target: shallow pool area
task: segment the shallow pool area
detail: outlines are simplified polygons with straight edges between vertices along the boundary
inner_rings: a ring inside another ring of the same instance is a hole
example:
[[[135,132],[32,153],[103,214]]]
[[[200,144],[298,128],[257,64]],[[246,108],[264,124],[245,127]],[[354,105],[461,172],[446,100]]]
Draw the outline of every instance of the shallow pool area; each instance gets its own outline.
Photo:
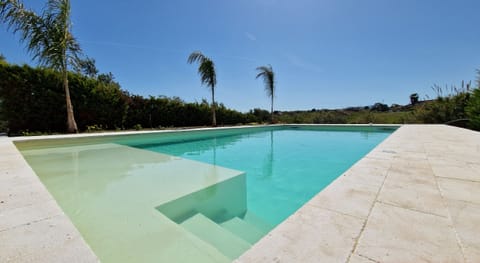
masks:
[[[67,140],[36,141],[16,142],[17,147],[102,262],[128,262],[132,261],[151,262],[165,261],[228,262],[238,257],[271,230],[299,208],[392,133],[396,127],[354,127],[276,126],[208,131],[180,132]]]

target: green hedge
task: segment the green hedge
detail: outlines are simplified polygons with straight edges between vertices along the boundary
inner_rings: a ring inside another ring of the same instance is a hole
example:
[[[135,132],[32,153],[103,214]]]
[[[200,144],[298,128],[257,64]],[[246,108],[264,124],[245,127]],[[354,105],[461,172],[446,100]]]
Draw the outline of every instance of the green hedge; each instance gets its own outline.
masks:
[[[114,82],[106,82],[86,77],[79,74],[69,73],[69,82],[72,102],[78,127],[82,131],[94,129],[132,129],[140,127],[149,128],[180,126],[203,126],[211,124],[211,107],[205,100],[199,103],[187,103],[178,98],[156,97],[146,98],[142,96],[130,94],[122,90],[119,84]],[[16,135],[37,132],[47,133],[66,132],[66,119],[65,98],[60,75],[52,70],[43,68],[33,68],[26,65],[22,66],[6,64],[0,64],[0,124],[6,127],[10,135]],[[253,114],[244,114],[227,108],[220,103],[217,107],[217,123],[221,125],[229,125],[258,121]]]

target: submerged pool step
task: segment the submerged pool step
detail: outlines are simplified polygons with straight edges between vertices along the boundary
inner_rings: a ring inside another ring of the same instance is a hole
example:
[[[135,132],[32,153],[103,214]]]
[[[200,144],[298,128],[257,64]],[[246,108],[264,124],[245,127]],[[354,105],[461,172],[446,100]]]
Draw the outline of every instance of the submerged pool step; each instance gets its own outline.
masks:
[[[263,232],[259,229],[252,225],[237,217],[235,217],[231,219],[220,224],[221,226],[236,235],[247,241],[248,243],[253,244],[255,243],[263,237],[266,233],[267,232]]]
[[[227,230],[208,218],[201,214],[196,214],[180,224],[182,226],[186,229],[194,234],[201,239],[217,248],[220,252],[226,256],[231,259],[236,259],[247,250],[251,247],[251,244]]]
[[[241,219],[247,223],[254,226],[261,231],[265,233],[264,235],[270,231],[275,227],[264,220],[262,219],[253,212],[251,210],[247,210],[247,211],[243,216]]]

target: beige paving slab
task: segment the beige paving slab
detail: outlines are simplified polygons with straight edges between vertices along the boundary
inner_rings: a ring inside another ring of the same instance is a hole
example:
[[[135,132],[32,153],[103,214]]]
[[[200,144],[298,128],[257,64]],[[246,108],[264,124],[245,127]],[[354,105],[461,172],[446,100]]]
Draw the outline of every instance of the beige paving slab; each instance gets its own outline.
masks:
[[[399,156],[392,160],[393,169],[396,170],[404,170],[408,172],[408,171],[415,170],[431,170],[431,166],[429,162],[425,159],[410,159],[402,158],[402,156]]]
[[[446,217],[448,216],[448,211],[444,205],[444,201],[437,186],[435,178],[431,169],[425,169],[413,166],[402,164],[398,164],[394,163],[389,171],[386,179],[379,196],[378,195],[378,200],[382,202],[391,204],[405,208]]]
[[[480,205],[461,201],[455,201],[451,200],[447,203],[453,220],[453,224],[459,236],[463,249],[465,256],[467,262],[480,262],[480,235],[479,231],[480,215]]]
[[[476,161],[478,161],[474,156],[479,154],[467,154],[463,152],[455,152],[449,149],[450,148],[446,148],[440,151],[437,151],[427,152],[429,160],[432,165],[444,165],[449,164],[447,165],[464,166],[469,164],[467,163],[476,163]]]
[[[354,165],[348,170],[344,174],[344,176],[348,176],[352,178],[356,179],[361,183],[370,185],[375,187],[379,187],[383,184],[386,175],[390,167],[390,163],[386,163],[386,167],[378,166],[373,166],[369,165],[369,159],[362,159]]]
[[[390,160],[396,156],[398,154],[393,150],[375,150],[371,152],[365,157],[373,159],[386,160]]]
[[[330,186],[310,200],[308,204],[316,207],[323,208],[364,219],[366,219],[378,192],[381,184],[374,186],[373,185],[364,183],[355,177],[361,177],[361,174],[357,174],[349,172],[333,182]]]
[[[467,181],[447,178],[437,177],[437,180],[439,184],[440,189],[442,193],[445,198],[453,200],[464,201],[473,203],[480,204],[480,182]]]
[[[0,232],[34,222],[37,222],[43,220],[63,214],[63,212],[58,205],[55,200],[51,200],[45,202],[34,205],[24,206],[3,211],[0,214]]]
[[[469,168],[474,170],[475,171],[480,171],[480,163],[477,163],[468,162],[467,165]],[[480,160],[478,161],[480,162]]]
[[[474,164],[469,164],[466,162],[460,165],[458,164],[452,164],[450,162],[443,160],[443,162],[433,165],[432,168],[436,176],[449,178],[453,178],[467,180],[480,182],[480,169]]]
[[[19,164],[14,161],[18,159],[23,157],[17,152],[16,154],[10,154],[2,151],[0,161],[0,172],[3,172],[8,171],[12,169],[15,169],[19,167]],[[5,149],[8,147],[2,147],[4,148],[0,148],[1,149]]]
[[[84,245],[83,240],[73,226],[70,221],[68,221],[64,215],[54,217],[0,232],[0,262],[97,262],[96,257],[87,246]]]
[[[9,187],[13,186],[16,187],[30,184],[35,183],[39,181],[38,177],[33,177],[29,175],[33,170],[25,164],[25,166],[18,167],[14,168],[11,168],[7,170],[0,171],[0,184],[1,190],[5,191]]]
[[[24,184],[19,183],[19,184],[12,183],[14,184],[5,183],[0,186],[0,213],[10,209],[15,209],[20,207],[31,206],[53,200],[53,198],[39,181],[30,183]]]
[[[289,218],[279,226],[270,234],[239,258],[238,262],[317,262],[321,261],[326,262],[345,262],[351,253],[351,250],[363,224],[363,220],[308,205],[306,205],[300,211]]]
[[[379,262],[463,262],[463,255],[457,242],[454,230],[446,218],[414,211],[380,203],[376,203],[369,218],[364,231],[358,242],[355,253],[365,256]]]
[[[391,163],[391,159],[385,159],[377,158],[366,156],[358,163],[355,165],[366,167],[373,167],[381,169],[387,169],[390,167]]]

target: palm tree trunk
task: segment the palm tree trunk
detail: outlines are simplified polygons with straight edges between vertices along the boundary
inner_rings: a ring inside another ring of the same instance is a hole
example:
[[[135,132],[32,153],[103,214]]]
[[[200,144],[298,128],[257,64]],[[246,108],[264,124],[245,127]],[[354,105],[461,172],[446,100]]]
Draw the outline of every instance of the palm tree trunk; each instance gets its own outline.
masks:
[[[212,115],[212,126],[215,127],[217,126],[216,117],[215,107],[214,92],[214,87],[212,87]]]
[[[73,106],[71,102],[70,94],[69,90],[68,81],[68,72],[64,69],[63,76],[63,84],[65,91],[66,104],[67,114],[67,131],[70,133],[78,133],[78,130],[76,122],[74,117]]]
[[[271,102],[271,122],[273,125],[274,121],[273,108],[273,102],[274,100],[273,95],[272,93]]]

